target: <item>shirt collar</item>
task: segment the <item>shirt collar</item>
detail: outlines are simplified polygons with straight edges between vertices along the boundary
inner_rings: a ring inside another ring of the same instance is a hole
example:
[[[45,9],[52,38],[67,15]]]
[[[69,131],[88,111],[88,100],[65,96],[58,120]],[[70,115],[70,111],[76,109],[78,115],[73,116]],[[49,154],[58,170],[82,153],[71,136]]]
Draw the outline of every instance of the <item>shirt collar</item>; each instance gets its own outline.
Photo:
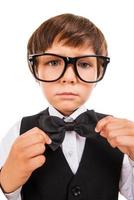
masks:
[[[50,105],[48,109],[50,115],[59,117],[60,118],[72,118],[74,120],[81,114],[86,111],[87,111],[87,108],[84,106],[83,105],[76,110],[69,116],[67,117],[62,114],[51,105]]]

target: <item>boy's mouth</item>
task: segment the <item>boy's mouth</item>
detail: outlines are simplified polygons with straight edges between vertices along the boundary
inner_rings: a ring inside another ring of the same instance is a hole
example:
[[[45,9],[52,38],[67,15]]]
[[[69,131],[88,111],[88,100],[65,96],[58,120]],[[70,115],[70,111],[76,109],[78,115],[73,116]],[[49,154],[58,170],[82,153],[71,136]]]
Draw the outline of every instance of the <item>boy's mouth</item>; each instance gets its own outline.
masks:
[[[64,93],[59,93],[56,95],[63,96],[78,96],[78,94],[70,92],[62,92]]]
[[[62,100],[71,100],[71,101],[77,98],[78,96],[78,94],[71,92],[60,92],[62,93],[58,93],[57,96]]]

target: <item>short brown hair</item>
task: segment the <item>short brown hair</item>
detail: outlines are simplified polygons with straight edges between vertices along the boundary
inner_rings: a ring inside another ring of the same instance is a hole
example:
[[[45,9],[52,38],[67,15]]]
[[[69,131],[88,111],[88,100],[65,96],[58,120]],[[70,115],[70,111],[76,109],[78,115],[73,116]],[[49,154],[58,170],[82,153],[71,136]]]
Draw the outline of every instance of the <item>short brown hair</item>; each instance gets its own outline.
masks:
[[[107,44],[103,34],[90,20],[81,16],[79,16],[72,14],[66,13],[68,14],[62,14],[51,18],[46,21],[40,25],[38,29],[34,32],[30,38],[28,43],[27,50],[28,55],[31,54],[39,53],[44,52],[49,48],[51,47],[55,39],[58,39],[57,42],[63,41],[64,43],[63,44],[67,46],[77,47],[81,47],[83,45],[90,45],[93,49],[96,55],[104,55],[106,56],[108,54],[107,49]]]

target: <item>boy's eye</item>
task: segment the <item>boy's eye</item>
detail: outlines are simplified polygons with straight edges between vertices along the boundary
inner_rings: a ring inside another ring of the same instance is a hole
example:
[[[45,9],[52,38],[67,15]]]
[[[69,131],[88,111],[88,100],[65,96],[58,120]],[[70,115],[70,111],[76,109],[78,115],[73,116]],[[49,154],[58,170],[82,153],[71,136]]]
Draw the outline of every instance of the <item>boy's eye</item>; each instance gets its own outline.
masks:
[[[56,66],[60,65],[60,61],[58,60],[53,60],[46,63],[47,64],[51,66]]]
[[[55,60],[44,60],[44,65],[47,66],[53,66],[51,67],[55,66],[53,67],[57,66],[60,66],[64,63],[60,60],[59,59]]]
[[[86,62],[78,62],[77,65],[79,67],[84,68],[82,69],[86,68],[84,69],[89,68],[93,66],[93,64]]]

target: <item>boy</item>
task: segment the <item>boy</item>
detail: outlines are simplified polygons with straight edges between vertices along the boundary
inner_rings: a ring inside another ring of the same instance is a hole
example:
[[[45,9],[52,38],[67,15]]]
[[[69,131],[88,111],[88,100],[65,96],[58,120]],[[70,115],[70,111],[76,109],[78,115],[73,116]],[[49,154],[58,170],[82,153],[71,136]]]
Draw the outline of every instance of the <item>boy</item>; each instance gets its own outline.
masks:
[[[33,116],[25,117],[10,130],[1,143],[0,150],[0,164],[1,168],[0,179],[1,188],[7,199],[14,200],[18,200],[22,199],[27,200],[77,199],[108,200],[114,200],[118,199],[118,190],[128,199],[134,199],[133,171],[134,161],[134,122],[123,119],[119,119],[111,116],[107,116],[85,108],[84,104],[89,98],[97,82],[103,78],[107,65],[110,60],[107,56],[107,47],[105,39],[100,30],[90,21],[83,17],[70,14],[62,14],[46,21],[34,32],[29,41],[28,46],[28,60],[30,69],[34,76],[38,81],[42,90],[50,105],[49,108]]]

